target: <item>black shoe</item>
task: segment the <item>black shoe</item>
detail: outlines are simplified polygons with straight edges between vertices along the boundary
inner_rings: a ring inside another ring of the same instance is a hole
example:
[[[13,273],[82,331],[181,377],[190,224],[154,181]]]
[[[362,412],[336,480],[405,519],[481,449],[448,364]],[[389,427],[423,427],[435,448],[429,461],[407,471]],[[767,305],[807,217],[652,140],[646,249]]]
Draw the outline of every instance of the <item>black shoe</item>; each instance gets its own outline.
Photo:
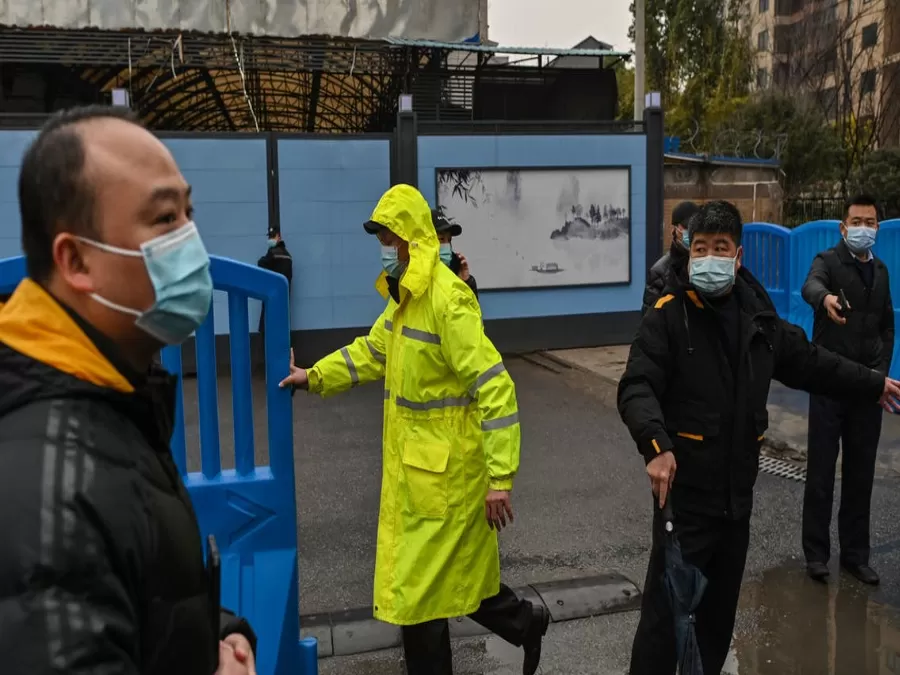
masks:
[[[867,585],[876,586],[880,584],[880,577],[869,565],[854,565],[842,564],[845,571],[862,583]]]
[[[826,582],[830,574],[829,570],[826,564],[821,562],[807,562],[807,574],[812,579],[819,582]]]
[[[547,632],[551,617],[549,611],[542,605],[534,605],[532,610],[533,614],[528,633],[528,635],[523,643],[523,648],[525,653],[523,664],[523,675],[534,675],[538,668],[541,658],[542,642],[544,636]]]

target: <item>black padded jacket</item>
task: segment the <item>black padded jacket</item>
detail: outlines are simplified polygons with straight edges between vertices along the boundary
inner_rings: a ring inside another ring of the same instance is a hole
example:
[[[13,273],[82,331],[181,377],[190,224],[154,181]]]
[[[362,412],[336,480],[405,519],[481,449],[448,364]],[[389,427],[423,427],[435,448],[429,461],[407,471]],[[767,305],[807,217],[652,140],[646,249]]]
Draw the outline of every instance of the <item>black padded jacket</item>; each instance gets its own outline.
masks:
[[[722,332],[722,318],[716,308],[688,285],[667,293],[644,315],[618,387],[618,410],[647,463],[663,452],[674,451],[677,467],[672,492],[674,509],[706,516],[739,519],[751,514],[760,451],[768,426],[767,401],[771,380],[778,380],[787,386],[817,394],[854,396],[861,400],[877,401],[884,390],[885,375],[810,343],[801,329],[779,318],[766,291],[745,268],[741,268],[734,290],[737,302],[737,343],[732,351]]]
[[[210,595],[197,519],[168,447],[174,421],[175,379],[166,372],[154,369],[142,377],[130,371],[103,336],[27,279],[0,312],[0,533],[0,649],[3,675],[30,675],[106,673],[112,675],[211,675],[216,669],[218,638],[234,632],[245,634],[255,649],[255,638],[248,624],[227,612],[220,616],[221,635],[215,636],[210,611]]]
[[[688,267],[689,251],[673,240],[669,251],[659,259],[649,270],[647,282],[643,296],[642,313],[653,307],[664,294],[665,289],[674,288],[688,283]]]

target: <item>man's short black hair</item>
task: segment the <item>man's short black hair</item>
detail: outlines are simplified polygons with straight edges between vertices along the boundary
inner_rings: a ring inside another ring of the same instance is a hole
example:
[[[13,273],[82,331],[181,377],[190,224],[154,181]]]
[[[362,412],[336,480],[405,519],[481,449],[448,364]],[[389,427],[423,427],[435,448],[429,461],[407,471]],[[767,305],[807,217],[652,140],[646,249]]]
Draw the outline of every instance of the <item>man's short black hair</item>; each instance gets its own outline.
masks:
[[[690,218],[698,212],[700,207],[695,203],[691,201],[685,201],[678,204],[672,211],[672,225],[676,226],[687,226]]]
[[[849,214],[850,208],[853,206],[874,207],[878,218],[881,219],[881,210],[878,202],[872,195],[865,193],[861,193],[852,197],[845,203],[844,216],[845,221]]]
[[[712,201],[701,206],[698,211],[690,220],[688,224],[691,241],[697,233],[708,234],[727,234],[731,236],[737,246],[741,245],[743,225],[740,212],[732,203],[725,201]]]
[[[22,229],[22,247],[25,253],[28,277],[40,282],[48,278],[53,268],[52,242],[59,231],[73,231],[85,236],[96,236],[93,226],[94,202],[94,190],[83,178],[85,155],[82,140],[76,129],[79,123],[94,119],[114,118],[141,125],[130,109],[118,106],[93,105],[68,109],[55,113],[44,125],[25,153],[19,175],[18,192]]]

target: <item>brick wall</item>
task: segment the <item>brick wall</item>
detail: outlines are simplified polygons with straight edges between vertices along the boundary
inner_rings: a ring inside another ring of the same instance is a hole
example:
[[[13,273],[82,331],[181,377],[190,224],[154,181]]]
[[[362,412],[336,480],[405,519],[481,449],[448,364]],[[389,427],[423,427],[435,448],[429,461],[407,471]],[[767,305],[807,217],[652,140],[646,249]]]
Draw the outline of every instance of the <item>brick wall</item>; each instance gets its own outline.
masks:
[[[778,169],[773,167],[745,168],[711,164],[666,162],[665,171],[664,210],[663,247],[667,248],[672,237],[671,218],[673,209],[684,200],[694,201],[699,204],[720,199],[734,203],[740,211],[744,222],[780,222],[783,196],[778,180]]]

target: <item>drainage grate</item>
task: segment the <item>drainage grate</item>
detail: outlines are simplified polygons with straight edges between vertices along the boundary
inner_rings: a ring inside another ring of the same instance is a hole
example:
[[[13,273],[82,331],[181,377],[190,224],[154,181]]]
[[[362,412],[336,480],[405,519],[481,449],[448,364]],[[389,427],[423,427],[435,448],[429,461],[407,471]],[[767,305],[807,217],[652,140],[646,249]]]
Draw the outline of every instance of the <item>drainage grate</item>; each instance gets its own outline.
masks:
[[[759,461],[759,470],[764,473],[784,478],[801,482],[806,482],[806,469],[802,466],[782,460],[765,456],[760,456]]]

